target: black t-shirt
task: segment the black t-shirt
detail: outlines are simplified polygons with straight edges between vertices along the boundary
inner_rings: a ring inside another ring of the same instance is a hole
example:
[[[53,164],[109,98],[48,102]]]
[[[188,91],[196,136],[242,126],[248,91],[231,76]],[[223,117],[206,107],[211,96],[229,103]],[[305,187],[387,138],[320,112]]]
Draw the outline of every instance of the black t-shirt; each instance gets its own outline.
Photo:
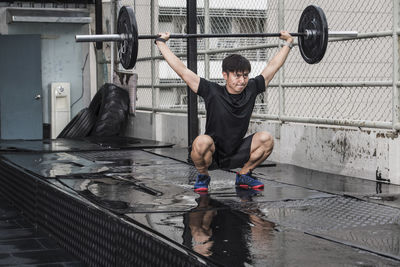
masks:
[[[239,94],[230,94],[225,87],[205,79],[201,78],[198,90],[198,95],[202,96],[204,100],[207,113],[206,118],[206,129],[205,133],[213,138],[218,152],[224,156],[231,155],[240,144],[247,131],[257,95],[265,91],[265,81],[263,76],[260,75],[249,80],[247,87]]]

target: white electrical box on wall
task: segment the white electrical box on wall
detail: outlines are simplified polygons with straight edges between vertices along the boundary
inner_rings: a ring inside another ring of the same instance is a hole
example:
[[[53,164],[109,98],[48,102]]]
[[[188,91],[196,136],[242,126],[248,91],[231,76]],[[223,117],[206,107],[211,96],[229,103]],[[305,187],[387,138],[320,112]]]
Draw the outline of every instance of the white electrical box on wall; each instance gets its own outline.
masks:
[[[68,124],[70,120],[70,83],[66,82],[52,82],[51,85],[51,92],[50,96],[51,108],[51,138],[55,139],[64,128]]]

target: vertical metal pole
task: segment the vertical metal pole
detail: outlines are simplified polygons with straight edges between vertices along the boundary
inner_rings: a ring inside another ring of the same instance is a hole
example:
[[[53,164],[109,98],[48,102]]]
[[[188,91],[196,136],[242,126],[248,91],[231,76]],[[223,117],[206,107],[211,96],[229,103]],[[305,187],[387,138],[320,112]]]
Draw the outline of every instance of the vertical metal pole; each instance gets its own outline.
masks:
[[[280,118],[285,115],[285,95],[284,86],[283,88],[282,84],[284,81],[284,68],[282,67],[279,71],[278,81],[279,85],[279,118]],[[283,30],[285,21],[284,20],[284,0],[277,0],[279,1],[278,6],[278,24],[279,30]],[[282,44],[279,44],[279,50],[282,46]]]
[[[204,62],[204,66],[205,78],[208,79],[210,78],[210,65],[209,63],[210,57],[208,53],[209,47],[209,38],[205,38],[205,49]],[[209,4],[209,0],[204,0],[204,33],[206,34],[210,33],[210,15]]]
[[[262,113],[269,114],[269,90],[267,87],[266,89],[263,96],[263,102],[265,105],[265,107],[264,112],[259,112]],[[263,22],[263,26],[259,25],[257,27],[258,32],[268,32],[269,30],[269,22],[267,18],[265,18]],[[266,61],[268,53],[268,48],[265,48],[264,51],[259,51],[259,57],[258,55],[257,59],[260,60]]]
[[[393,129],[400,130],[400,90],[398,85],[399,77],[399,37],[397,31],[399,27],[399,12],[400,10],[399,5],[400,5],[398,0],[393,0],[393,86],[392,113],[392,117]]]
[[[102,0],[96,0],[95,3],[95,31],[97,35],[103,34],[102,21]],[[96,48],[98,49],[102,49],[103,47],[103,43],[101,42],[96,42]]]
[[[155,109],[159,107],[159,102],[160,88],[154,86],[159,83],[159,75],[158,70],[155,59],[156,55],[156,47],[153,43],[153,40],[149,40],[151,48],[151,56],[152,58],[150,63],[151,65],[151,81],[152,111],[151,122],[153,126],[153,134],[152,138],[155,140],[160,139],[157,137],[156,120],[156,113]],[[156,29],[158,26],[158,10],[157,8],[158,4],[158,0],[151,0],[150,4],[151,6],[150,14],[151,20],[150,27],[151,35],[155,35]]]
[[[154,85],[155,71],[155,59],[154,61],[155,53],[155,49],[154,45],[151,44],[150,48],[151,48],[151,83],[152,103],[152,109],[154,114],[154,110],[156,107],[156,95],[154,89],[155,89]],[[151,30],[150,28],[151,34],[152,35],[153,35],[155,30],[154,27],[154,21],[155,17],[154,10],[155,12],[154,5],[154,0],[151,0],[150,3],[150,24]]]
[[[104,81],[104,68],[103,63],[99,63],[103,61],[103,47],[102,42],[97,42],[96,45],[96,62],[97,60],[96,69],[96,74],[97,86],[99,87],[103,85]],[[96,34],[103,34],[103,19],[102,1],[100,0],[96,0],[95,13],[95,27]]]
[[[116,61],[114,60],[115,56],[114,55],[114,51],[115,47],[114,42],[111,42],[110,51],[111,49],[110,58],[110,80],[109,78],[110,83],[113,83],[114,63]],[[116,31],[114,30],[115,20],[115,13],[117,9],[116,8],[116,0],[112,0],[110,4],[111,6],[111,17],[110,21],[111,25],[110,26],[111,34],[112,34]]]
[[[188,146],[190,151],[191,146],[198,133],[198,116],[197,95],[193,93],[191,89],[187,86],[188,106]],[[197,31],[197,13],[196,0],[187,0],[187,34],[195,34]],[[197,38],[187,38],[187,65],[189,69],[196,73],[197,73]]]

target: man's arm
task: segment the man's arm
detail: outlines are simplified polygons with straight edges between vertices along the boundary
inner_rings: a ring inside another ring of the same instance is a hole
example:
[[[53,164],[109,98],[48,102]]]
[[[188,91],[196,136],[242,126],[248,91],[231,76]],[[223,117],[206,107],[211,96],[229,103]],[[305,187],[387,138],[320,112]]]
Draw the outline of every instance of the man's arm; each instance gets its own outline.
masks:
[[[157,46],[164,58],[172,69],[176,72],[178,76],[180,76],[191,89],[195,93],[197,93],[200,81],[200,77],[195,73],[187,68],[184,64],[170,49],[167,44],[161,41],[156,41]],[[161,33],[159,37],[167,41],[170,35],[169,33]]]
[[[268,86],[269,83],[273,78],[276,73],[281,67],[284,63],[290,51],[290,48],[286,45],[284,45],[276,55],[269,61],[267,65],[263,70],[261,74],[264,77],[265,81],[265,86]],[[286,31],[281,31],[281,34],[280,39],[284,40],[289,43],[293,43],[293,37]]]

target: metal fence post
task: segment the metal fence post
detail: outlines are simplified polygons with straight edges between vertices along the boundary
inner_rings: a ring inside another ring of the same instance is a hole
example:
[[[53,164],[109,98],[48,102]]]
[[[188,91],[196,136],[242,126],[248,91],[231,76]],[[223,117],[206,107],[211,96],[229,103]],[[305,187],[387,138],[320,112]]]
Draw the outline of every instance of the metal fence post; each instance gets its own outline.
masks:
[[[187,94],[188,98],[187,102],[188,106],[188,145],[189,150],[194,140],[198,134],[198,112],[197,95],[187,86]],[[196,0],[187,0],[187,30],[188,34],[195,34],[197,30],[197,13]],[[189,69],[196,73],[197,73],[197,38],[188,38],[187,41],[187,65]]]
[[[158,107],[159,109],[160,95],[160,88],[154,85],[159,83],[159,73],[155,70],[157,70],[156,59],[156,46],[152,44],[152,39],[150,45],[151,51],[150,49],[151,57],[150,65],[151,77],[151,83],[152,109],[151,107],[152,112],[151,121],[153,128],[153,139],[157,140],[156,121],[155,117],[156,117]],[[150,5],[151,10],[150,11],[150,21],[151,19],[150,29],[151,35],[154,35],[156,30],[158,19],[158,10],[157,8],[158,4],[158,0],[151,0]]]
[[[392,115],[393,129],[400,130],[400,104],[399,79],[399,38],[398,34],[399,24],[399,12],[400,10],[399,5],[400,5],[398,0],[393,0],[393,100]]]
[[[103,62],[103,57],[104,53],[103,50],[103,46],[101,42],[97,42],[95,47],[96,53],[96,78],[97,86],[98,88],[102,86],[104,82],[104,66],[102,62]],[[103,14],[102,1],[100,0],[96,0],[95,17],[96,22],[95,23],[95,27],[96,34],[103,34]]]
[[[155,58],[154,60],[155,54],[155,48],[152,44],[151,47],[151,51],[150,49],[151,55],[151,60],[150,64],[151,70],[151,78],[152,76],[151,83],[151,90],[152,100],[152,104],[153,116],[154,114],[154,109],[157,108],[157,99],[154,85],[155,71]],[[154,4],[155,6],[154,0],[151,0],[150,3],[150,9],[151,7],[150,14],[150,30],[152,35],[153,35],[155,30],[154,27],[155,21],[154,23],[155,15],[155,11]]]
[[[209,47],[209,40],[207,37],[205,40],[205,47],[204,62],[204,66],[205,78],[209,80],[210,65],[209,63],[210,57],[208,53]],[[211,32],[209,30],[210,28],[210,15],[209,4],[209,0],[204,0],[204,31],[206,34]]]
[[[282,116],[286,115],[285,114],[285,93],[283,85],[284,79],[284,67],[282,67],[279,71],[278,81],[279,85],[278,84],[279,90],[279,119],[282,123]],[[278,6],[278,26],[280,30],[283,30],[285,26],[284,9],[284,0],[277,0],[279,1]],[[282,48],[282,44],[279,44],[278,49]]]
[[[116,12],[118,12],[117,5],[117,1],[113,0],[110,3],[111,18],[110,19],[110,28],[111,34],[115,33],[116,17]],[[110,71],[109,75],[110,75],[109,79],[110,83],[113,83],[114,66],[115,62],[115,46],[114,42],[111,42],[110,47]]]

